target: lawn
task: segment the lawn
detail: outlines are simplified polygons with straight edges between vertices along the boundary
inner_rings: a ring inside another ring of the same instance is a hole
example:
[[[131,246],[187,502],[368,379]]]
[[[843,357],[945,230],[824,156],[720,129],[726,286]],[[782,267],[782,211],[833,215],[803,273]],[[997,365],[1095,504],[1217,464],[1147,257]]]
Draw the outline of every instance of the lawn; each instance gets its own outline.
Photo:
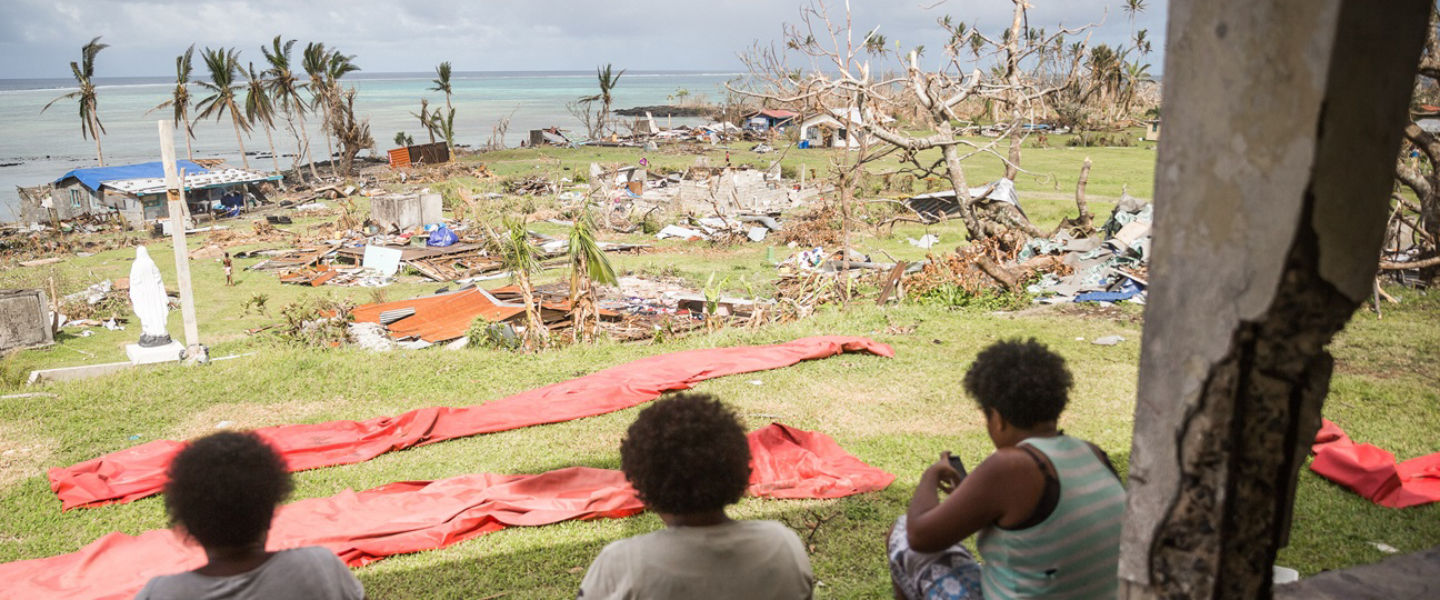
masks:
[[[162,499],[61,513],[43,471],[155,439],[200,436],[225,421],[241,427],[373,417],[431,405],[470,405],[640,358],[684,349],[778,342],[816,334],[866,335],[896,347],[894,359],[847,355],[768,372],[717,379],[697,386],[733,404],[751,429],[775,421],[830,434],[853,455],[899,476],[885,491],[838,500],[796,501],[745,499],[733,510],[735,517],[780,519],[809,539],[821,598],[877,598],[890,593],[880,536],[903,509],[922,469],[942,450],[953,450],[973,465],[991,450],[978,412],[960,388],[959,379],[979,348],[999,338],[1036,337],[1065,356],[1078,381],[1061,426],[1106,448],[1122,470],[1127,469],[1142,319],[1139,307],[1061,307],[999,312],[908,303],[882,308],[861,300],[844,310],[825,306],[808,320],[760,329],[735,328],[663,341],[571,347],[530,355],[478,349],[372,353],[351,349],[319,350],[296,347],[243,330],[275,323],[280,308],[305,294],[327,294],[359,302],[431,293],[440,283],[398,283],[378,292],[361,288],[306,288],[279,285],[274,275],[238,270],[254,259],[237,261],[237,287],[226,289],[218,263],[197,260],[192,265],[202,337],[215,356],[244,355],[198,368],[155,366],[95,380],[19,388],[14,378],[33,368],[123,360],[123,345],[137,336],[136,330],[64,337],[52,348],[19,353],[0,361],[0,393],[33,392],[52,394],[0,401],[0,562],[74,551],[111,530],[133,534],[166,525]],[[1404,303],[1386,306],[1383,320],[1362,309],[1333,345],[1337,368],[1324,413],[1361,442],[1372,442],[1405,458],[1440,450],[1430,425],[1440,419],[1440,378],[1433,366],[1440,353],[1440,295],[1395,289]],[[439,550],[396,557],[356,570],[372,598],[573,597],[586,565],[610,541],[662,527],[653,514],[634,517],[505,530]],[[476,472],[535,473],[572,465],[619,468],[618,439],[639,408],[597,417],[457,440],[385,455],[364,463],[297,473],[294,499],[316,497],[398,481],[431,479]],[[1384,558],[1372,541],[1410,552],[1440,544],[1440,506],[1383,509],[1304,470],[1300,477],[1291,542],[1278,561],[1307,575]],[[1026,209],[1046,228],[1074,207],[1069,199],[1080,160],[1087,154],[1096,162],[1089,189],[1095,198],[1113,200],[1127,182],[1132,195],[1149,196],[1152,152],[1141,148],[1079,149],[1026,149],[1027,168],[1056,173],[1054,183],[1018,182]],[[767,254],[784,258],[792,250],[760,243],[729,247],[664,241],[651,253],[615,257],[620,271],[673,274],[700,283],[712,272],[765,285],[774,276]],[[128,273],[131,250],[112,250],[46,267],[3,269],[0,288],[55,282],[62,293]],[[510,150],[481,158],[498,174],[586,169],[590,161],[633,162],[639,151],[623,149]],[[915,260],[925,255],[903,239],[938,232],[945,252],[964,240],[958,225],[897,227],[894,237],[859,234],[858,248]],[[173,283],[173,259],[166,242],[149,246],[167,281]],[[254,295],[267,295],[267,311],[244,314],[241,305]],[[1109,334],[1127,338],[1117,346],[1095,346],[1089,341]],[[691,155],[654,155],[649,160],[690,164]],[[972,181],[985,180],[985,163],[976,163]],[[802,157],[818,166],[827,156],[818,153]],[[173,314],[170,331],[179,333],[179,316]],[[746,162],[766,158],[738,151]]]

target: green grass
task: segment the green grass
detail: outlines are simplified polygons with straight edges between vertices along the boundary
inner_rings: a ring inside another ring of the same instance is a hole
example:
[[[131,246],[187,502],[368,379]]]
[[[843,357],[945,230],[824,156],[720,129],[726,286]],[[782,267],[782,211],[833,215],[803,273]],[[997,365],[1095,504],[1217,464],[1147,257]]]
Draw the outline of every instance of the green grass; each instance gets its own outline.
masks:
[[[53,393],[56,397],[0,399],[0,561],[9,561],[71,552],[113,530],[132,534],[166,525],[161,498],[61,514],[43,472],[154,439],[200,436],[226,420],[243,427],[373,417],[436,404],[468,405],[584,374],[637,358],[692,348],[778,342],[815,334],[867,335],[896,347],[895,359],[847,355],[769,372],[712,380],[697,387],[733,403],[751,429],[775,420],[829,434],[859,458],[899,476],[885,491],[830,501],[743,500],[733,511],[739,517],[780,519],[807,535],[805,521],[837,514],[814,534],[812,557],[822,598],[875,598],[890,593],[880,538],[905,505],[922,469],[942,450],[952,450],[973,464],[992,449],[978,414],[960,388],[959,378],[980,348],[999,338],[1034,336],[1063,354],[1076,374],[1077,386],[1061,426],[1099,444],[1127,469],[1141,330],[1140,310],[1071,307],[1006,313],[905,304],[880,309],[863,300],[844,312],[825,307],[807,321],[757,330],[733,328],[659,343],[603,343],[527,356],[487,350],[368,353],[347,349],[323,351],[291,347],[242,330],[275,322],[281,306],[303,295],[324,294],[370,302],[370,289],[282,287],[272,274],[237,271],[239,286],[225,289],[219,263],[198,260],[192,265],[203,339],[215,355],[254,354],[197,368],[155,366],[94,380],[16,389],[4,375],[35,368],[120,360],[136,329],[62,338],[59,345],[0,359],[0,390]],[[1337,366],[1325,412],[1360,442],[1372,442],[1405,458],[1438,451],[1430,424],[1440,419],[1440,384],[1433,366],[1440,353],[1440,296],[1393,289],[1405,303],[1386,306],[1383,320],[1361,310],[1333,346]],[[440,550],[395,557],[355,571],[374,598],[572,597],[585,568],[605,543],[661,527],[654,515],[506,530]],[[534,473],[572,465],[618,468],[618,440],[638,408],[587,419],[458,440],[390,454],[364,463],[297,473],[295,500],[404,480],[430,479],[477,472]],[[1397,511],[1376,506],[1306,470],[1300,476],[1291,542],[1278,562],[1307,574],[1380,560],[1372,540],[1410,552],[1440,544],[1440,504]],[[712,273],[767,285],[773,276],[765,244],[725,246],[666,241],[655,252],[615,258],[620,271],[672,274],[700,284]],[[54,277],[62,294],[128,272],[132,250],[116,250],[40,268],[7,268],[0,272],[0,287],[32,286]],[[1074,174],[1086,151],[1097,162],[1090,187],[1097,196],[1117,196],[1125,177],[1103,174],[1101,155],[1120,161],[1115,171],[1144,170],[1145,149],[1027,150],[1026,164]],[[900,227],[888,238],[861,231],[856,244],[862,251],[916,260],[926,254],[903,240],[929,231],[942,236],[938,254],[962,242],[958,223]],[[520,172],[541,153],[582,169],[593,159],[634,161],[637,149],[545,150],[502,152],[481,157],[499,174]],[[1030,190],[1021,197],[1043,228],[1073,209],[1068,192]],[[429,292],[441,285],[420,281],[386,287],[389,300]],[[166,241],[149,246],[164,275],[173,286],[173,260]],[[241,314],[240,305],[253,294],[269,294],[269,315]],[[1129,179],[1134,195],[1148,196],[1149,173]],[[1087,341],[1115,333],[1127,339],[1117,347],[1094,346]],[[771,246],[781,260],[791,249]],[[691,161],[689,155],[650,159]],[[298,222],[303,229],[326,219]],[[179,333],[178,314],[169,331]]]

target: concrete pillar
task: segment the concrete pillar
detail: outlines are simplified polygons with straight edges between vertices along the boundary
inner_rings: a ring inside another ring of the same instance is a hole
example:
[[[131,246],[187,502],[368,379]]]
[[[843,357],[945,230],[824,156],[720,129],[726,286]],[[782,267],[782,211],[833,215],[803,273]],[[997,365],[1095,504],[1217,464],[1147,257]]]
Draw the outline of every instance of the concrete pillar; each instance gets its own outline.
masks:
[[[1428,0],[1396,0],[1379,9],[1367,0],[1171,0],[1164,74],[1164,129],[1156,172],[1156,221],[1120,571],[1123,598],[1269,598],[1274,555],[1286,542],[1297,474],[1315,432],[1333,366],[1325,347],[1370,291],[1380,249],[1399,138],[1430,7]]]

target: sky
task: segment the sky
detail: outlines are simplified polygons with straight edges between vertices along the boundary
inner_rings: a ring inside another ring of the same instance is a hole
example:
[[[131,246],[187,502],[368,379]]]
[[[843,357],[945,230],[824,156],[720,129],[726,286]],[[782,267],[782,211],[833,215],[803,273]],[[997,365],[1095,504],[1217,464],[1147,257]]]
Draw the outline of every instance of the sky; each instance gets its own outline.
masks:
[[[318,40],[353,56],[366,72],[423,72],[448,59],[456,71],[589,70],[604,62],[635,70],[743,71],[736,54],[756,44],[782,41],[782,23],[797,23],[805,0],[331,0],[0,0],[0,78],[69,78],[68,62],[79,59],[80,47],[98,34],[109,46],[97,58],[97,77],[174,76],[174,58],[190,45],[240,48],[242,62],[263,60],[258,49],[277,34],[305,43]],[[925,44],[928,56],[938,55],[945,37],[935,20],[947,14],[995,35],[1008,26],[1013,4],[1006,0],[851,0],[857,39],[876,25],[892,44],[898,41],[905,50]],[[1117,44],[1130,38],[1131,25],[1120,0],[1031,0],[1030,26],[1048,28],[1099,23],[1090,42]],[[1147,29],[1157,51],[1149,57],[1153,74],[1161,71],[1166,1],[1149,0],[1133,27]],[[830,10],[839,17],[845,6],[844,0],[828,0]]]

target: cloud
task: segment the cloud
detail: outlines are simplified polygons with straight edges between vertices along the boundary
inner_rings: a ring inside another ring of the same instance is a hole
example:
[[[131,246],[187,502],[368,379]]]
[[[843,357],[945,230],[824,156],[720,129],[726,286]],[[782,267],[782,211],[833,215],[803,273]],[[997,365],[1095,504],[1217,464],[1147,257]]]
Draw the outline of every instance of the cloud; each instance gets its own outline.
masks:
[[[99,57],[97,68],[101,76],[169,76],[175,56],[193,42],[200,47],[239,47],[244,61],[259,60],[259,47],[277,34],[304,42],[317,40],[357,56],[357,62],[368,72],[428,71],[440,61],[450,60],[457,70],[583,70],[607,62],[633,69],[740,70],[736,54],[754,43],[780,41],[782,23],[797,22],[804,0],[730,0],[705,2],[662,0],[561,1],[557,0],[440,2],[423,0],[4,0],[0,13],[0,52],[8,58],[0,68],[0,78],[65,77],[82,44],[99,34],[112,46]],[[997,0],[852,0],[857,37],[877,25],[886,38],[907,48],[922,44],[937,49],[946,41],[935,20],[946,14],[994,33],[1009,25],[1011,2]],[[1093,42],[1122,43],[1129,37],[1130,23],[1120,11],[1120,0],[1032,0],[1031,27],[1071,26],[1106,19],[1093,35]],[[1136,20],[1136,28],[1147,28],[1158,49],[1163,45],[1165,4],[1154,1]],[[843,0],[830,0],[832,11],[844,7]]]

